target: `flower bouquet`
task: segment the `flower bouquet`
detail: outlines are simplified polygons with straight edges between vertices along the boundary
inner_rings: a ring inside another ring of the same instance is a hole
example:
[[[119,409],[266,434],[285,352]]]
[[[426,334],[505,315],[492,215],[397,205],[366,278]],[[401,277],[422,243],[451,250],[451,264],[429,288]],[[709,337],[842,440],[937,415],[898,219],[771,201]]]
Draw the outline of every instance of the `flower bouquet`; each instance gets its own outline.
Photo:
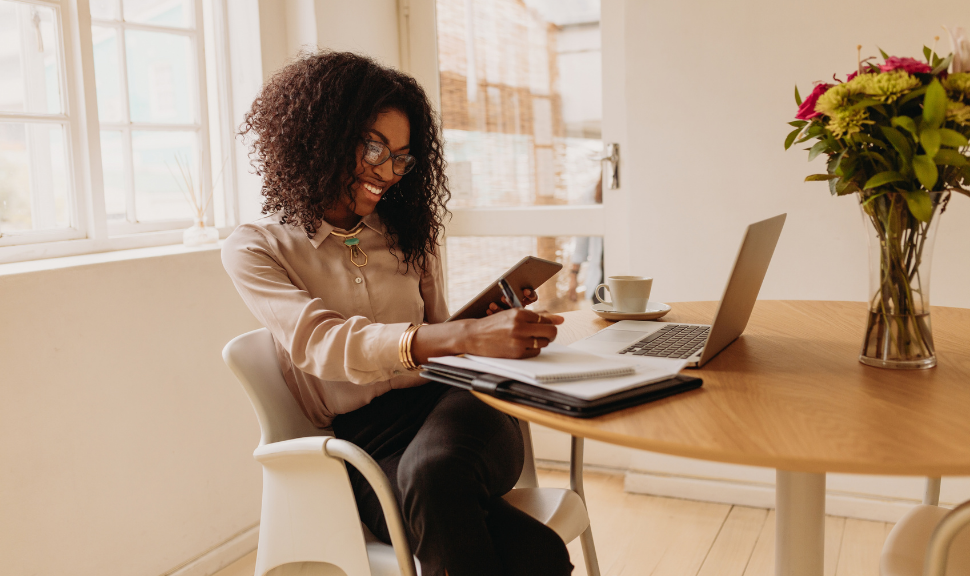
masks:
[[[857,195],[869,230],[870,272],[869,316],[860,362],[887,368],[928,368],[936,365],[929,313],[929,271],[938,213],[943,213],[953,191],[970,196],[970,163],[968,159],[968,137],[970,133],[970,43],[959,28],[951,37],[955,52],[943,58],[924,46],[925,62],[907,57],[892,57],[881,51],[883,63],[859,59],[858,68],[843,81],[818,84],[804,101],[795,88],[795,98],[799,108],[784,147],[814,140],[807,153],[810,161],[825,153],[827,173],[810,175],[805,181],[827,181],[833,196]]]

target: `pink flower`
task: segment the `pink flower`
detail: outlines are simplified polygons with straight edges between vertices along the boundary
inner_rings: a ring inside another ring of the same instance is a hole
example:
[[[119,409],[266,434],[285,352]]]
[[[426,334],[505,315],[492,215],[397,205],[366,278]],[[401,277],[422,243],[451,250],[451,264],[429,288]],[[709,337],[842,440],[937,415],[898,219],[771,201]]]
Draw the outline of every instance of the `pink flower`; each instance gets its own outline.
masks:
[[[881,72],[889,72],[898,69],[902,69],[910,74],[921,73],[930,73],[933,69],[927,64],[919,61],[913,58],[907,57],[900,58],[898,57],[888,57],[884,64],[880,65]]]
[[[846,79],[846,82],[848,82],[855,78],[858,74],[858,72],[856,71],[854,71],[848,75]]]
[[[815,111],[816,104],[820,96],[833,86],[832,84],[817,84],[809,96],[805,98],[800,106],[796,115],[796,119],[803,120],[810,120],[822,114]]]

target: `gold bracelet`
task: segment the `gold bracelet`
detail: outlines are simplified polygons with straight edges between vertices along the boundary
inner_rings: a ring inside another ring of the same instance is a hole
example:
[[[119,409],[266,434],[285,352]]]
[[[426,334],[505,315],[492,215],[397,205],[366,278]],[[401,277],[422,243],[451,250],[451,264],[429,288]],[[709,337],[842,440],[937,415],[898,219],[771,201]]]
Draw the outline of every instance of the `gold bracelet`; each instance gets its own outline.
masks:
[[[415,371],[421,368],[414,362],[411,348],[414,335],[422,325],[410,325],[401,336],[399,343],[399,359],[406,369],[410,371]]]
[[[420,365],[415,361],[414,356],[412,350],[412,344],[415,336],[419,328],[420,328],[426,324],[421,324],[416,326],[412,332],[407,344],[407,357],[413,367],[413,371],[417,371],[421,369]]]

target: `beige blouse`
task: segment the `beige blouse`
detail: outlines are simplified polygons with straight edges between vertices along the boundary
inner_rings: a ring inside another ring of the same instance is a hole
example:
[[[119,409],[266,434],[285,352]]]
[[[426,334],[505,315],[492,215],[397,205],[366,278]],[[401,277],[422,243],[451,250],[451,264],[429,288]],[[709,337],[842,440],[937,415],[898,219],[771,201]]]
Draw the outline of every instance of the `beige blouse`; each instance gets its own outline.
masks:
[[[329,234],[335,228],[324,221],[311,240],[302,228],[279,224],[279,216],[272,215],[238,227],[226,240],[222,252],[222,262],[243,299],[258,320],[272,333],[285,382],[308,418],[318,427],[328,428],[334,416],[360,408],[388,390],[419,385],[427,381],[408,372],[398,358],[399,337],[410,324],[442,322],[448,318],[440,261],[430,256],[426,275],[411,267],[406,273],[401,251],[388,248],[381,219],[374,213],[363,218],[364,227],[358,236],[361,250],[368,255],[368,263],[359,269],[350,261],[348,248],[341,238]]]

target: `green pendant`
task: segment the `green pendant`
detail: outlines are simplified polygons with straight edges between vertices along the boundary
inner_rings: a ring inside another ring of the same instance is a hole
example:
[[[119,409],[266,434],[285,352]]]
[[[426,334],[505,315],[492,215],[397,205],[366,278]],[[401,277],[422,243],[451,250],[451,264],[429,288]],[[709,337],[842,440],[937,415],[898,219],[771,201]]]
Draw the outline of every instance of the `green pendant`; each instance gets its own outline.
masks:
[[[353,246],[358,245],[360,241],[358,238],[354,237],[355,238],[348,238],[344,240],[344,244],[348,246]]]

